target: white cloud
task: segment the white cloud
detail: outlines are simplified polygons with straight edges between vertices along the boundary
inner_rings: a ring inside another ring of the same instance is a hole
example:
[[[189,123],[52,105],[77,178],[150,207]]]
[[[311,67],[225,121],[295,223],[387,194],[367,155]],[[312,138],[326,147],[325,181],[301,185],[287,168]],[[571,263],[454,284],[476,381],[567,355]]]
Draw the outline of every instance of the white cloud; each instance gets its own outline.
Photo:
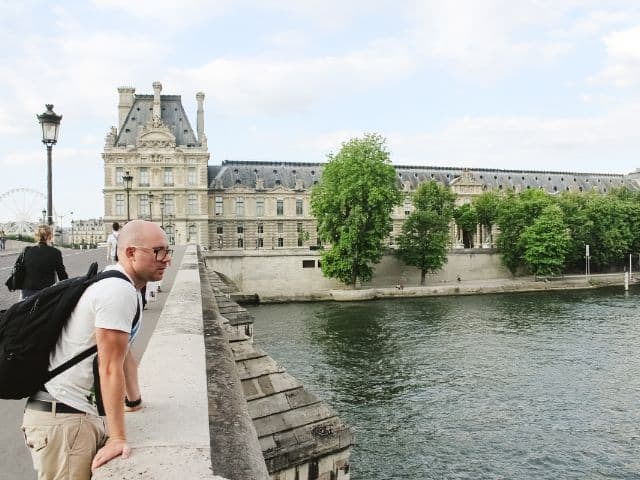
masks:
[[[578,18],[573,25],[568,30],[572,35],[589,36],[595,36],[607,31],[611,26],[628,24],[634,17],[632,13],[627,9],[624,10],[602,10],[588,11],[585,15]]]
[[[443,2],[437,0],[415,1],[415,37],[418,50],[425,55],[441,62],[458,77],[467,81],[492,81],[521,68],[540,68],[565,56],[574,48],[573,39],[567,37],[562,29],[573,2],[524,0],[516,2],[501,0],[486,0],[481,2],[466,0]]]
[[[626,30],[614,32],[604,37],[603,41],[606,47],[608,57],[607,60],[607,66],[600,72],[589,79],[590,84],[611,84],[617,87],[629,87],[637,84],[640,79],[640,25]]]
[[[611,172],[612,161],[619,166],[617,173],[627,173],[635,168],[636,152],[640,147],[640,140],[636,134],[633,121],[640,113],[640,102],[599,117],[583,118],[541,118],[525,116],[471,116],[459,119],[438,130],[411,134],[404,132],[393,132],[388,135],[394,163],[470,167],[513,169]]]
[[[290,30],[286,31],[281,31],[270,34],[266,39],[266,42],[276,48],[283,49],[289,49],[300,50],[306,48],[310,42],[310,38],[308,33],[300,30]]]
[[[415,65],[411,56],[402,45],[392,41],[387,42],[381,41],[364,50],[347,53],[341,56],[330,56],[285,60],[275,60],[261,57],[216,59],[198,68],[185,70],[172,69],[171,82],[182,87],[191,86],[190,90],[204,90],[212,96],[216,107],[230,115],[244,115],[254,113],[278,114],[305,111],[312,105],[346,94],[365,91],[381,85],[390,80],[404,77],[414,69]]]
[[[129,16],[151,22],[156,22],[159,28],[164,27],[184,28],[201,23],[212,17],[222,15],[228,11],[234,3],[230,0],[182,0],[178,2],[171,0],[91,0],[92,4],[99,9],[108,11],[112,10],[122,12]]]

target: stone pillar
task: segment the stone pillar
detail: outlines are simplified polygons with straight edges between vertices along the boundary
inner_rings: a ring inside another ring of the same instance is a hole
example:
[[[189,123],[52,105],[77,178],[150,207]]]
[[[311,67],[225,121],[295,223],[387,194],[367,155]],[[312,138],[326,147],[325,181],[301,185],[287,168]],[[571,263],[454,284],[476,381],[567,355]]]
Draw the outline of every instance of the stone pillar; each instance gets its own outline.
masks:
[[[479,224],[477,224],[476,229],[476,238],[474,243],[474,247],[477,248],[481,248],[482,246],[483,241],[482,232],[482,226]]]
[[[160,93],[162,89],[162,86],[160,82],[155,82],[152,84],[154,92],[153,109],[153,118],[161,119],[161,108]]]
[[[202,92],[198,92],[196,95],[197,105],[197,129],[198,141],[203,144],[204,134],[204,116],[203,101],[206,95]]]
[[[133,106],[134,100],[135,88],[131,87],[119,87],[118,90],[119,95],[118,114],[119,119],[118,122],[118,130],[121,130],[129,112]]]

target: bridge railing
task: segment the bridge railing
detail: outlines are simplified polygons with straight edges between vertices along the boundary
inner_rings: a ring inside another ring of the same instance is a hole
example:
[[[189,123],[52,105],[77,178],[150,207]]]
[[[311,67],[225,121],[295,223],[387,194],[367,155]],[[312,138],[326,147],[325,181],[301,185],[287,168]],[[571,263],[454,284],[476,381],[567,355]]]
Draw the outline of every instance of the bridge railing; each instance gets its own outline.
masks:
[[[188,246],[159,319],[140,364],[139,376],[146,408],[126,416],[128,437],[133,452],[129,459],[115,459],[96,471],[93,478],[97,480],[115,480],[148,478],[159,479],[179,478],[186,479],[268,479],[258,444],[259,460],[256,454],[257,439],[250,420],[230,352],[225,351],[225,335],[206,276],[201,280],[203,265],[195,246]]]

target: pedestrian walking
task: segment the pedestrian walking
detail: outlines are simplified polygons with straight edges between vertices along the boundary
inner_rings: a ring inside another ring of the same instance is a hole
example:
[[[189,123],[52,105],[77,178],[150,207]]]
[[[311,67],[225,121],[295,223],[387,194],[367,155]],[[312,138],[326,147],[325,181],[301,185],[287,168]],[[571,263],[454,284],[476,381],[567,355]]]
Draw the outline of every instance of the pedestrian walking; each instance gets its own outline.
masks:
[[[117,245],[120,227],[119,222],[114,222],[112,225],[112,231],[109,235],[107,239],[107,259],[113,264],[118,261],[117,250]]]
[[[52,241],[52,229],[47,225],[40,225],[35,234],[36,246],[26,247],[24,254],[24,264],[25,274],[21,294],[22,299],[27,298],[43,288],[53,285],[58,280],[63,280],[69,278],[64,266],[61,251],[51,245]]]

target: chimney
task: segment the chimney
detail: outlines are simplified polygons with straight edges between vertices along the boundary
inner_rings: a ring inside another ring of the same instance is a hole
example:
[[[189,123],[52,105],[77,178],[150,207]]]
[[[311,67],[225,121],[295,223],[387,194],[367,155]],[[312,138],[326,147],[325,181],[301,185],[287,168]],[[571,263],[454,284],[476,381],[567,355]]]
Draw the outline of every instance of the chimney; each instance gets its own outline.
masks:
[[[156,81],[152,85],[154,91],[153,110],[153,118],[161,118],[160,94],[162,87],[161,83]]]
[[[118,122],[118,129],[121,130],[129,112],[133,106],[134,100],[135,88],[131,87],[119,87],[118,90],[119,95],[118,114],[119,117]]]
[[[198,140],[201,145],[204,140],[204,118],[203,101],[206,95],[202,92],[198,92],[196,95],[197,105],[197,130]]]

